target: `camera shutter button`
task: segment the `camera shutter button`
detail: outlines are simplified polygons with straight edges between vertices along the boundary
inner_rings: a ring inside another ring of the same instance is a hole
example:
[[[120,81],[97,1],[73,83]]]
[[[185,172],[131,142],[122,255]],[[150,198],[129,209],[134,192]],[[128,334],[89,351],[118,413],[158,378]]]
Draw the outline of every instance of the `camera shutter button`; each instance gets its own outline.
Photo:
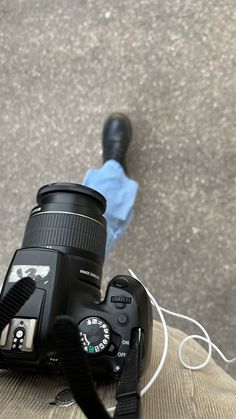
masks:
[[[119,288],[124,288],[128,287],[129,283],[129,281],[125,278],[118,278],[114,280],[114,285]]]

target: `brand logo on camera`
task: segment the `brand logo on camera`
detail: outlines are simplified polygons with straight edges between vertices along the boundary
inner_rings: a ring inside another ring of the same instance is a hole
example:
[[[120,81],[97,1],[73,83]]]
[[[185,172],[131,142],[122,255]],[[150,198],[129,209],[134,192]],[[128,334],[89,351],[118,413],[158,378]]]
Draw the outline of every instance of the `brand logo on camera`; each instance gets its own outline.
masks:
[[[10,273],[8,277],[8,281],[10,282],[14,282],[14,283],[20,280],[21,278],[26,277],[31,277],[32,279],[36,281],[36,280],[43,281],[44,284],[47,284],[49,282],[48,275],[51,269],[50,266],[27,265],[26,265],[13,265],[10,271]]]

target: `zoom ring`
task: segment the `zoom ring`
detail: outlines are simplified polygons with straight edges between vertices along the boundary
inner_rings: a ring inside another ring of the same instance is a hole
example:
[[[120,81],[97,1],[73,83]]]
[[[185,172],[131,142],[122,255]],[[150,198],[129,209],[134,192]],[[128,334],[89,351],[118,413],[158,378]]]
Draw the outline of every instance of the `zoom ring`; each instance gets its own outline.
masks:
[[[28,222],[23,241],[23,247],[48,246],[58,246],[74,248],[90,252],[96,255],[100,258],[104,259],[104,244],[106,240],[106,230],[103,225],[92,219],[79,214],[59,213],[40,213],[34,216],[31,216]]]

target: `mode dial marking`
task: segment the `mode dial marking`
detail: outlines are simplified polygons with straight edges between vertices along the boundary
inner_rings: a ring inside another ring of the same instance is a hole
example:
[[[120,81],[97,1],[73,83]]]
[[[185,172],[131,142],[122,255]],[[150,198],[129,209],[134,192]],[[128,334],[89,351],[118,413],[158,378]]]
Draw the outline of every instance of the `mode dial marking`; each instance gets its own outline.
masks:
[[[96,317],[88,317],[81,322],[78,326],[80,339],[84,351],[89,354],[97,354],[105,350],[109,344],[111,340],[111,335],[110,326],[102,318]]]

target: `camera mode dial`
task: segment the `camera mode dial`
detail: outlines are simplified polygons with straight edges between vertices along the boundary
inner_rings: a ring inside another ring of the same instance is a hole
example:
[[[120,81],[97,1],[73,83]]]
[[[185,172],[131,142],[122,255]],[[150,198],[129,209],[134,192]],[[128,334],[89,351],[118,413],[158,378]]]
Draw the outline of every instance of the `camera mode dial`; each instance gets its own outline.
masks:
[[[78,324],[80,340],[84,351],[89,354],[97,354],[105,350],[109,344],[111,340],[111,335],[110,326],[102,318],[96,317],[88,317]]]

